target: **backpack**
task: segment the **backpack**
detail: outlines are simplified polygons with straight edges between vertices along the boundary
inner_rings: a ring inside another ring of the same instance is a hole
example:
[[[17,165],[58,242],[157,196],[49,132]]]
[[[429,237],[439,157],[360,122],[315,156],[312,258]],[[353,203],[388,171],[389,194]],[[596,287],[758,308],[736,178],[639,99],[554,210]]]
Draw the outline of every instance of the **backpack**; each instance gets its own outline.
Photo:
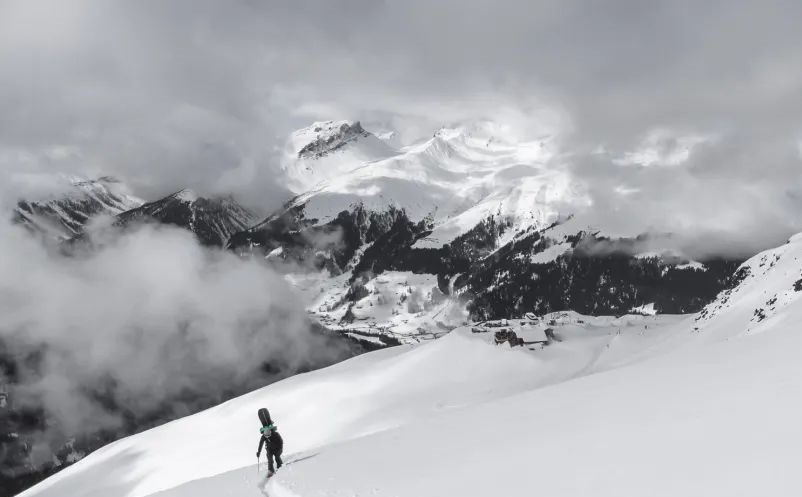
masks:
[[[264,438],[268,438],[268,439],[275,433],[277,429],[276,425],[271,423],[270,425],[264,426],[260,428],[260,432]]]

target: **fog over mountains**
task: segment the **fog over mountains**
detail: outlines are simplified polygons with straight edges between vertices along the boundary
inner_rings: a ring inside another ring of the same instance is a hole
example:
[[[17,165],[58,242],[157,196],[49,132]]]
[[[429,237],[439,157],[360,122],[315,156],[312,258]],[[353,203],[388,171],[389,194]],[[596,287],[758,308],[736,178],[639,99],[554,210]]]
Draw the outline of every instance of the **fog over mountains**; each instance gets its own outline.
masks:
[[[543,490],[552,495],[617,495],[733,495],[733,489],[762,489],[772,495],[798,495],[801,483],[779,471],[793,456],[795,401],[794,320],[802,270],[796,256],[802,224],[802,71],[796,63],[802,39],[797,23],[802,7],[795,1],[627,2],[488,0],[379,2],[366,0],[277,2],[170,0],[143,7],[138,1],[0,1],[0,495],[31,495],[342,495],[529,495],[523,461],[537,461]],[[271,481],[250,477],[258,407],[272,408],[287,442],[287,465]],[[374,461],[406,463],[421,456],[421,481],[384,472]],[[671,444],[688,438],[699,452],[673,471],[662,457],[681,458]],[[469,451],[454,434],[468,429],[490,452]],[[760,408],[770,422],[756,423],[757,409],[735,409],[739,397]],[[466,471],[490,475],[474,485],[459,483]],[[751,476],[737,462],[764,455]],[[706,474],[690,464],[705,456]],[[744,470],[727,478],[722,467]]]

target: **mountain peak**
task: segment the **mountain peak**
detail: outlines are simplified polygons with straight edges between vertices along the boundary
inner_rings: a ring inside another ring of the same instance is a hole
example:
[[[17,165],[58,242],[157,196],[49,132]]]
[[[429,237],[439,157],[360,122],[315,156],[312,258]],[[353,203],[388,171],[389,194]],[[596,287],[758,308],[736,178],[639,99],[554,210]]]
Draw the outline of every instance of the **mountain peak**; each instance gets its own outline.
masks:
[[[297,158],[320,158],[357,140],[361,137],[366,138],[372,134],[364,130],[359,121],[339,120],[341,121],[329,121],[315,122],[310,126],[297,131],[293,137],[296,144],[304,143],[297,151]]]
[[[365,130],[359,121],[340,120],[338,121],[320,121],[292,133],[286,145],[282,162],[282,168],[286,176],[286,185],[296,193],[302,193],[311,189],[323,182],[342,175],[368,162],[389,157],[399,152],[372,133]]]
[[[188,189],[183,189],[171,195],[171,197],[177,200],[189,203],[192,203],[198,200],[199,198],[198,194],[192,190]]]
[[[507,125],[492,121],[486,120],[473,120],[442,127],[435,132],[433,136],[448,141],[460,140],[467,143],[476,146],[488,146],[492,144],[498,145],[515,146],[520,143],[513,128]]]
[[[153,220],[163,224],[167,224],[185,228],[192,232],[203,245],[222,247],[232,234],[248,228],[255,219],[253,214],[230,197],[202,197],[192,190],[183,189],[164,198],[144,204],[136,209],[132,209],[117,216],[117,223],[122,226],[135,222]]]

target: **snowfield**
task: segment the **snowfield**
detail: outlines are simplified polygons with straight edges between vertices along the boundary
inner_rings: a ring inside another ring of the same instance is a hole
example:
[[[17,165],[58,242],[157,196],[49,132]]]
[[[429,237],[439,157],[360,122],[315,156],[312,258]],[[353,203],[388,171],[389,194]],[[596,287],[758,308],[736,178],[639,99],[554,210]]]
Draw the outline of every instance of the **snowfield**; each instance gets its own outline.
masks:
[[[462,327],[439,339],[372,352],[326,369],[290,378],[200,413],[110,444],[28,491],[22,496],[124,496],[201,497],[227,495],[289,497],[368,496],[667,496],[802,496],[802,474],[796,468],[802,454],[802,337],[797,326],[802,318],[802,238],[794,238],[786,245],[756,256],[742,265],[742,281],[697,316],[665,316],[588,317],[569,312],[497,323],[499,327],[530,333],[550,327],[558,340],[544,347],[495,345],[493,332],[471,326]],[[258,439],[257,408],[269,407],[285,440],[285,466],[267,483],[263,467],[258,475],[254,455]]]

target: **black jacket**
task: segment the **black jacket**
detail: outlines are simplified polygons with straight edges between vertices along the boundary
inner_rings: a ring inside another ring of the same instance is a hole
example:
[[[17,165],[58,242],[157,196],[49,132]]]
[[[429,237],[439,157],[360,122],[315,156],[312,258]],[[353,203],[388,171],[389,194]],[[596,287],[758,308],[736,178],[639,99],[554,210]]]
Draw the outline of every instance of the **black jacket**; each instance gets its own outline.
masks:
[[[260,438],[257,453],[261,453],[262,447],[264,446],[268,452],[279,453],[283,450],[283,439],[276,429],[272,429],[265,432]]]

